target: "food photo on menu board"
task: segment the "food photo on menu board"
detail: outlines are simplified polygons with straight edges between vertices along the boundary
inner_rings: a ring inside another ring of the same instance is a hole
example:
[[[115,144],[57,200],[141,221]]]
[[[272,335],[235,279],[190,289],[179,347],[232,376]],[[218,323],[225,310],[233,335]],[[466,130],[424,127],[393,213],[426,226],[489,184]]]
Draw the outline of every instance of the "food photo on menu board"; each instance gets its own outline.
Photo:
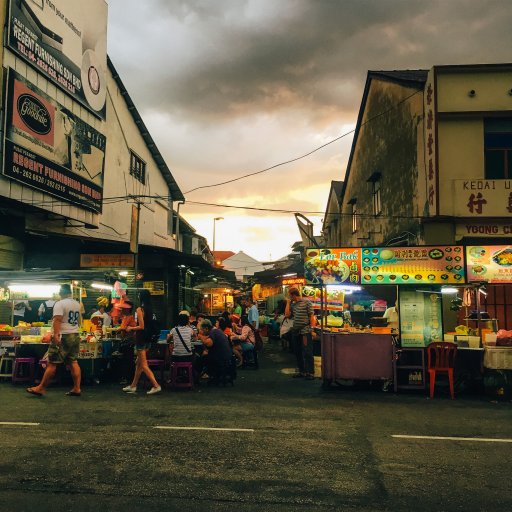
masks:
[[[512,282],[512,246],[468,246],[466,250],[467,252],[467,273],[469,282],[478,282],[483,281],[491,283],[508,283]]]
[[[361,264],[362,268],[361,275],[363,284],[405,284],[464,283],[464,254],[462,246],[429,246],[427,247],[406,247],[362,248]]]
[[[361,264],[360,260],[361,256],[361,248],[336,249],[330,248],[311,248],[306,250],[305,255],[305,278],[309,284],[318,285],[353,284],[359,284],[361,280],[360,276]]]

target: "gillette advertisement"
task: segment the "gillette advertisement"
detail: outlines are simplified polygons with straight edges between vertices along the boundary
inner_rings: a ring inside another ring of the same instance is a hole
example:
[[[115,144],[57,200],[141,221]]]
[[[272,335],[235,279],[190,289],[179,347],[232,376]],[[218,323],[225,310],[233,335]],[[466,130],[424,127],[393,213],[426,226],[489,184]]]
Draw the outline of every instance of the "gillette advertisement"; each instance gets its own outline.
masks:
[[[105,119],[107,75],[107,5],[105,0],[11,0],[8,23],[8,47],[43,75],[101,119]]]
[[[101,213],[102,203],[104,163],[105,159],[106,137],[42,91],[22,76],[10,69],[8,73],[6,104],[3,174],[27,186],[46,193],[83,208]],[[33,198],[34,206],[50,206],[51,201],[42,202],[42,196],[39,202]]]

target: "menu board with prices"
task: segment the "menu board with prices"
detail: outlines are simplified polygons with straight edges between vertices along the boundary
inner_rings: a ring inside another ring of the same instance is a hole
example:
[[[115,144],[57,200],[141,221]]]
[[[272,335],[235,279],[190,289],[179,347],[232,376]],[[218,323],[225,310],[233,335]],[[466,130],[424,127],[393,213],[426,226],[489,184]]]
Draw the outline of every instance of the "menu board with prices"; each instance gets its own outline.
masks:
[[[467,270],[468,282],[479,282],[484,281],[490,283],[512,283],[512,246],[468,246],[466,250]]]
[[[361,275],[363,284],[460,284],[465,282],[464,275],[464,254],[462,246],[427,246],[423,247],[362,248]]]
[[[434,293],[404,290],[400,295],[400,333],[401,343],[403,347],[421,347],[426,346],[432,342],[442,341],[443,332],[442,325],[442,302],[440,294]]]

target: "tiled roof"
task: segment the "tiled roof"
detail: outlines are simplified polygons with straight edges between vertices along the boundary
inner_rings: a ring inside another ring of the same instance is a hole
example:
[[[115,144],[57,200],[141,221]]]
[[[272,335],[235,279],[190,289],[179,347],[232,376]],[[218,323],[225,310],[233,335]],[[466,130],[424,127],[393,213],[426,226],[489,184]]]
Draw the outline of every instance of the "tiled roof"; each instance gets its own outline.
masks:
[[[231,251],[214,251],[212,252],[215,261],[220,261],[222,262],[228,258],[235,255],[235,253]]]

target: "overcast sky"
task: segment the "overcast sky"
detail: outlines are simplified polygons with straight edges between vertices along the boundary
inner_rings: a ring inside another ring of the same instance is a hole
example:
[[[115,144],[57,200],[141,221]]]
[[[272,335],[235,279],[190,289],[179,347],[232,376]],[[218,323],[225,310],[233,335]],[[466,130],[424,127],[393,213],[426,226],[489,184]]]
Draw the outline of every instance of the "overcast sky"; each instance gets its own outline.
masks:
[[[512,0],[109,0],[108,53],[182,191],[235,178],[298,157],[354,128],[368,69],[430,69],[433,65],[508,62],[512,61]],[[238,182],[185,194],[188,201],[314,212],[324,212],[331,180],[343,180],[352,140],[350,135],[304,159]],[[277,259],[290,252],[290,245],[300,238],[293,215],[200,206],[187,203],[180,212],[212,244],[213,217],[223,217],[216,228],[216,250],[244,251],[259,260]],[[323,215],[308,214],[319,235]]]

